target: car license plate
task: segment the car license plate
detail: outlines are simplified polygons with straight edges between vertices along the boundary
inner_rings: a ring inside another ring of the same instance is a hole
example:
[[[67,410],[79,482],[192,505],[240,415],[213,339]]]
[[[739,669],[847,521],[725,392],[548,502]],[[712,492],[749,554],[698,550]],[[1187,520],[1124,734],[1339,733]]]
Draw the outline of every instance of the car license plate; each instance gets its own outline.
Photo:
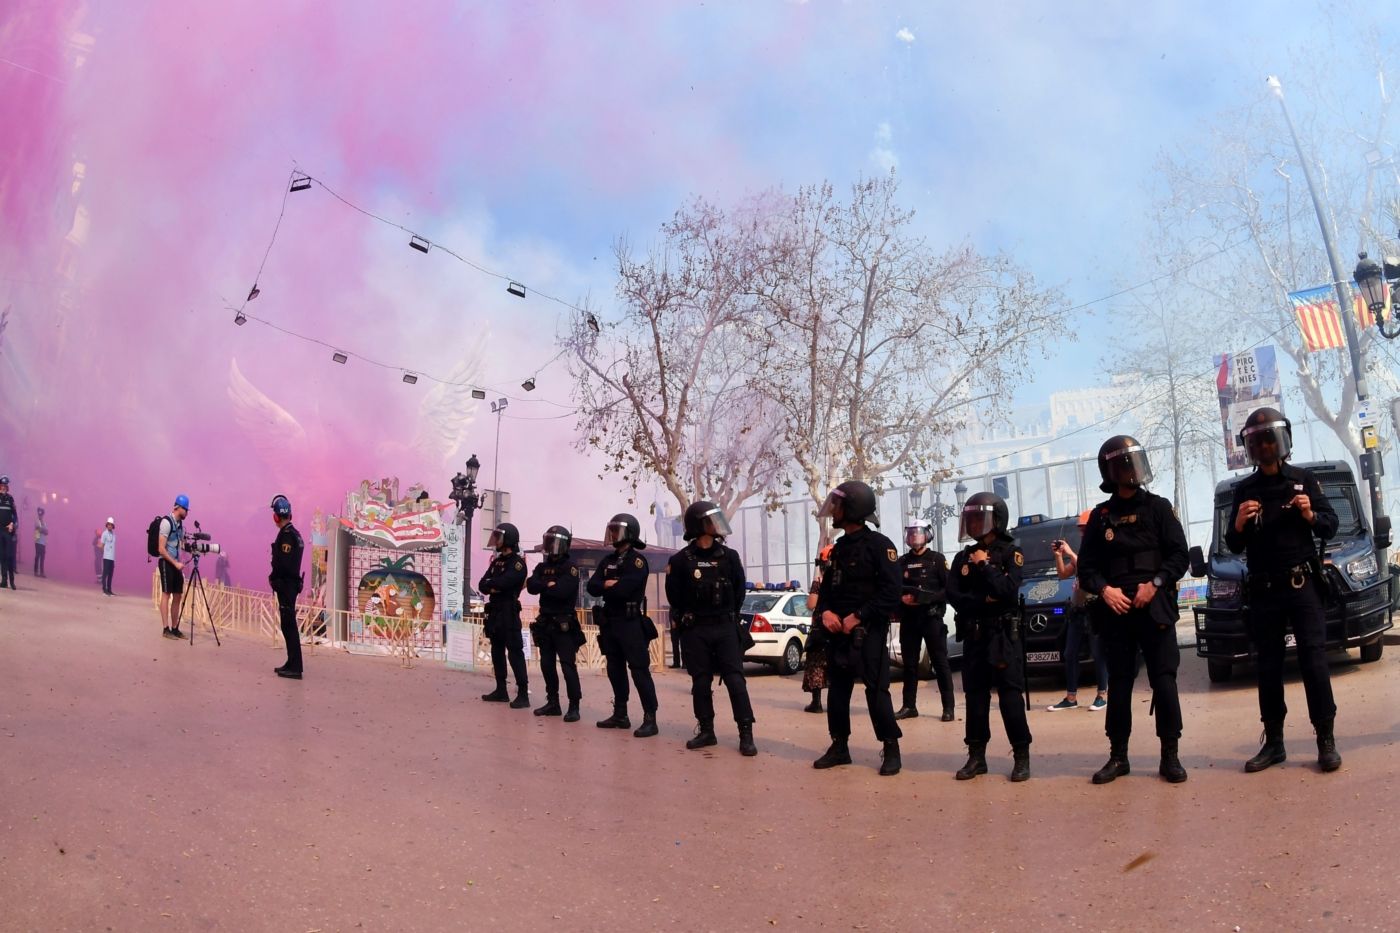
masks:
[[[1060,661],[1061,657],[1060,652],[1056,651],[1044,651],[1040,652],[1027,652],[1026,659],[1028,663],[1050,663]]]
[[[1285,634],[1284,643],[1284,648],[1289,648],[1296,647],[1296,635],[1290,632]]]

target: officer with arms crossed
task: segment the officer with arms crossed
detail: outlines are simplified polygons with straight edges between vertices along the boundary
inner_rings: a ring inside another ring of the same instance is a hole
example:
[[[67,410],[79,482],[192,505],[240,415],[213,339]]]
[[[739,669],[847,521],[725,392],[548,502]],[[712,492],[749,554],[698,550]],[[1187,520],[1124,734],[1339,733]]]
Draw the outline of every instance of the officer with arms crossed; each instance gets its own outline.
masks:
[[[932,531],[926,523],[905,527],[905,542],[909,549],[899,560],[903,586],[899,610],[901,655],[903,662],[903,701],[895,720],[917,717],[918,670],[922,647],[926,644],[942,702],[942,722],[954,720],[954,699],[951,672],[947,654],[947,630],[944,621],[947,579],[947,564],[944,555],[928,548]]]
[[[183,639],[183,634],[178,627],[183,590],[183,564],[180,559],[180,549],[183,542],[183,519],[189,515],[189,497],[181,493],[175,499],[171,513],[160,520],[156,542],[156,554],[161,591],[159,609],[163,624],[163,636],[174,639]]]
[[[685,665],[692,679],[692,696],[697,725],[694,737],[685,743],[688,750],[717,745],[714,729],[713,678],[718,673],[727,688],[739,735],[739,748],[744,757],[757,755],[753,734],[754,715],[744,678],[738,626],[739,610],[747,579],[739,554],[722,543],[732,530],[719,506],[703,500],[691,504],[684,514],[684,537],[689,544],[671,557],[666,569],[665,586],[673,620],[681,632]]]
[[[1030,776],[1029,749],[1032,739],[1024,709],[1025,671],[1019,628],[1019,595],[1024,559],[1007,530],[1009,512],[1005,501],[991,492],[980,492],[967,499],[960,517],[959,538],[971,542],[955,556],[948,576],[948,598],[955,610],[957,631],[965,646],[962,673],[966,707],[965,741],[970,757],[954,777],[965,781],[987,772],[985,753],[991,735],[989,725],[991,689],[997,687],[999,712],[1013,751],[1013,769],[1009,777],[1012,782],[1026,781]]]
[[[509,705],[515,710],[529,707],[528,675],[523,652],[521,609],[518,597],[526,581],[525,562],[518,552],[519,531],[512,523],[501,523],[492,532],[486,545],[497,552],[477,587],[486,597],[484,634],[491,640],[492,661],[497,689],[481,696],[482,701],[505,702],[510,699],[507,690],[507,657],[516,682],[517,696]]]
[[[850,730],[850,700],[857,677],[864,683],[868,709],[876,736],[883,744],[881,775],[897,775],[902,765],[899,742],[902,733],[896,720],[890,695],[891,669],[886,643],[890,623],[899,603],[901,588],[897,551],[888,538],[867,526],[867,521],[878,527],[875,495],[871,487],[860,481],[846,481],[831,491],[818,513],[845,533],[833,543],[831,564],[820,585],[813,619],[828,632],[828,727],[832,742],[828,750],[812,764],[817,770],[851,763],[848,745]]]
[[[17,550],[18,513],[14,500],[9,491],[9,476],[0,476],[0,588],[7,586],[12,589],[16,589],[14,579]]]
[[[278,531],[271,548],[271,571],[268,581],[277,598],[281,632],[287,651],[286,664],[273,670],[279,677],[301,680],[303,675],[300,631],[296,619],[295,599],[304,586],[301,568],[304,549],[303,539],[292,523],[292,505],[285,495],[276,495],[271,502],[272,516]]]
[[[1153,479],[1146,451],[1134,437],[1119,434],[1103,442],[1098,455],[1102,491],[1113,495],[1093,509],[1085,530],[1079,557],[1079,584],[1085,593],[1100,597],[1090,605],[1091,621],[1102,638],[1107,659],[1109,683],[1106,732],[1111,748],[1109,760],[1092,778],[1094,784],[1104,784],[1129,773],[1128,746],[1132,725],[1132,690],[1140,649],[1152,689],[1161,754],[1159,774],[1171,784],[1188,779],[1177,752],[1183,723],[1176,678],[1180,657],[1175,628],[1179,615],[1175,587],[1189,564],[1185,534],[1169,502],[1144,488]]]
[[[531,624],[531,633],[540,652],[540,666],[546,689],[546,703],[532,712],[537,716],[563,716],[566,722],[578,722],[581,690],[576,663],[576,652],[585,641],[576,613],[580,579],[578,567],[570,556],[571,533],[560,524],[546,529],[541,546],[545,559],[535,567],[526,583],[527,592],[539,596],[540,606],[536,621]],[[555,659],[562,670],[569,703],[567,713],[562,713],[559,701],[559,675]]]
[[[629,669],[643,709],[643,723],[632,733],[636,737],[651,737],[659,734],[656,719],[658,703],[650,668],[648,645],[652,633],[645,615],[648,563],[639,551],[646,547],[640,538],[640,526],[635,516],[620,512],[609,521],[602,543],[614,547],[614,553],[601,561],[587,584],[586,590],[592,596],[603,599],[601,605],[594,608],[594,617],[599,626],[599,647],[606,660],[607,675],[613,690],[614,708],[613,715],[595,724],[599,729],[630,729],[628,673]]]
[[[1333,734],[1335,707],[1325,649],[1324,609],[1322,604],[1323,570],[1315,538],[1325,542],[1334,535],[1340,522],[1316,478],[1308,471],[1286,462],[1291,450],[1291,424],[1277,409],[1265,407],[1250,414],[1238,439],[1257,471],[1236,485],[1225,541],[1233,553],[1246,553],[1250,632],[1258,652],[1258,701],[1265,734],[1262,748],[1244,765],[1247,772],[1258,772],[1287,759],[1282,730],[1287,711],[1284,699],[1283,672],[1285,627],[1291,626],[1296,638],[1298,659],[1310,718],[1316,733],[1319,767],[1329,773],[1342,765]]]

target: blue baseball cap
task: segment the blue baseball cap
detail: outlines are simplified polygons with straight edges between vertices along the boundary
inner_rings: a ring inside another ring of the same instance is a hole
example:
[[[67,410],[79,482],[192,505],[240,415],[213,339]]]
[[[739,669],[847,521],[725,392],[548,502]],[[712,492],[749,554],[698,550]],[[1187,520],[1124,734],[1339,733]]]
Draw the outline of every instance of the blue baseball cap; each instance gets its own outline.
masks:
[[[189,499],[187,495],[183,494],[180,494],[175,497],[174,504],[177,507],[183,508],[187,510],[189,509]]]
[[[276,516],[281,517],[290,517],[292,513],[292,507],[289,499],[284,495],[279,494],[273,498],[270,506]]]

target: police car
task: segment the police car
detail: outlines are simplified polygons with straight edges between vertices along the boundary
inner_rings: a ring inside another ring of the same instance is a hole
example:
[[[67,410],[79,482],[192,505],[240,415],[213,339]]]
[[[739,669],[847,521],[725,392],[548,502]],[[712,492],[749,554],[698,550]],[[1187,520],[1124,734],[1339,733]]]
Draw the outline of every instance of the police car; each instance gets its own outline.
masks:
[[[740,610],[741,625],[754,640],[754,645],[744,656],[745,661],[771,665],[781,674],[793,674],[801,670],[806,638],[812,623],[812,613],[807,607],[808,589],[791,584],[771,584],[755,585],[751,581]]]

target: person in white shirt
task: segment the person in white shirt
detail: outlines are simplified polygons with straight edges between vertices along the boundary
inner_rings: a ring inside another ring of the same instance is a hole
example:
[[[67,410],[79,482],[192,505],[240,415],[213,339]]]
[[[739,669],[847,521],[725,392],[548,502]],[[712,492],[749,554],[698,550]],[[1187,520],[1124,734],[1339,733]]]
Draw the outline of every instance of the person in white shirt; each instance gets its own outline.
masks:
[[[107,595],[113,595],[112,586],[116,547],[115,523],[113,517],[108,517],[101,537],[103,570],[101,579],[103,592]]]

